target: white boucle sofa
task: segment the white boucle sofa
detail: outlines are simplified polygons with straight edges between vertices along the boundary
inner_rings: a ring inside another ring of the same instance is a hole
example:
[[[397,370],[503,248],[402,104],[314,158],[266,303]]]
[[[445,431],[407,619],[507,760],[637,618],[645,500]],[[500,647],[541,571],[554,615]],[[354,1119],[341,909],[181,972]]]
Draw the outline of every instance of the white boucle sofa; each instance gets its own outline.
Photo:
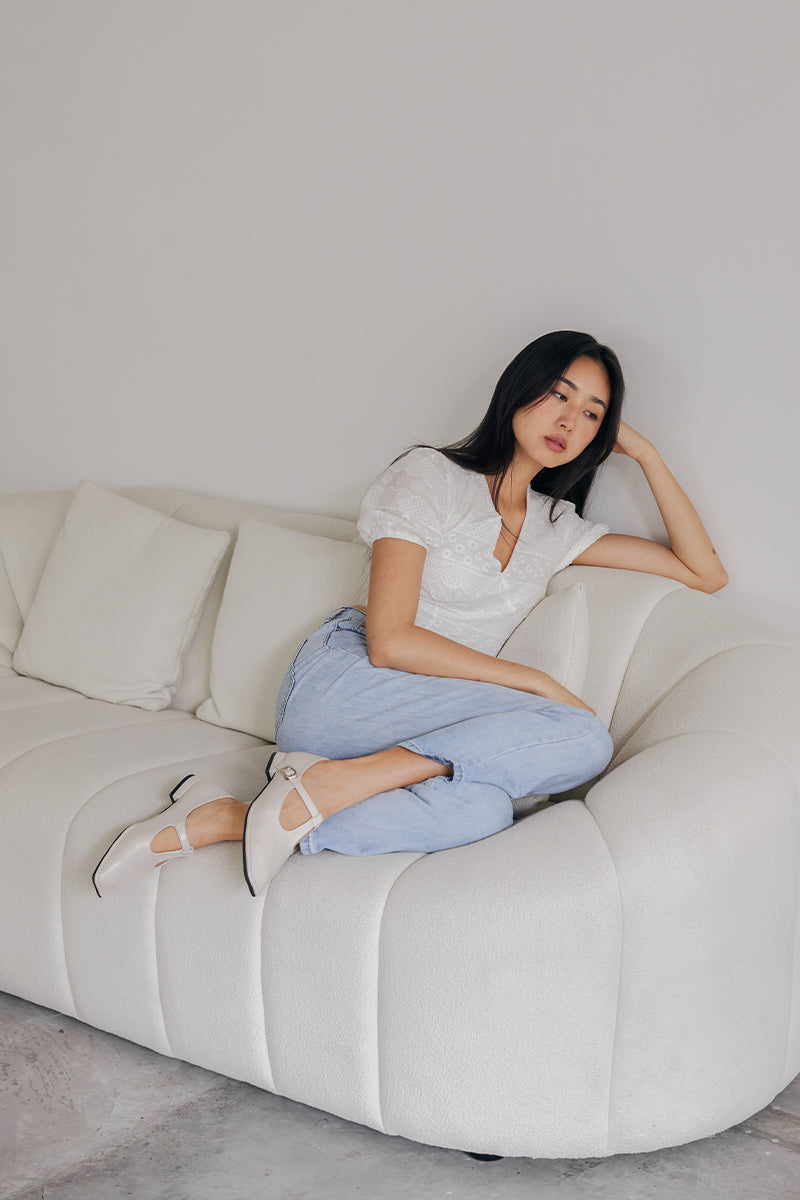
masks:
[[[169,788],[190,771],[211,777],[244,800],[261,790],[269,747],[264,738],[222,724],[228,700],[212,697],[212,667],[223,680],[228,641],[214,638],[230,553],[224,561],[191,637],[170,706],[158,711],[95,699],[14,670],[15,651],[72,497],[69,493],[41,493],[0,499],[0,988],[146,1046],[392,1134],[485,1154],[580,1158],[649,1150],[706,1136],[746,1118],[769,1102],[800,1071],[800,801],[800,652],[777,633],[732,611],[725,602],[655,576],[571,567],[552,580],[550,597],[571,596],[565,639],[580,660],[582,642],[574,605],[585,604],[588,655],[583,692],[612,732],[617,753],[603,778],[578,795],[536,805],[510,829],[480,842],[434,855],[292,856],[262,897],[253,900],[243,879],[239,844],[221,844],[170,865],[121,893],[99,900],[90,876],[101,855],[124,826],[167,805]],[[289,531],[288,554],[294,530],[352,543],[355,528],[347,522],[158,490],[134,489],[122,494],[191,526],[235,532],[244,521]],[[292,606],[295,575],[271,561],[271,591],[252,563],[238,585],[241,598],[256,596],[267,628],[273,603]]]

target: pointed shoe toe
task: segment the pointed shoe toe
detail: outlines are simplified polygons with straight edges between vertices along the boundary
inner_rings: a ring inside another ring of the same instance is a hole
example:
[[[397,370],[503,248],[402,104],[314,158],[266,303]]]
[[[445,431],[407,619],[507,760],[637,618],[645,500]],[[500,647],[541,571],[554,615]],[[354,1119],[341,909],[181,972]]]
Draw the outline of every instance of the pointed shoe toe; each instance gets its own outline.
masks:
[[[244,876],[253,897],[263,892],[302,839],[320,825],[323,818],[302,783],[304,772],[315,763],[328,760],[322,757],[302,752],[277,752],[268,763],[267,771],[270,781],[249,807],[245,821],[243,840]],[[284,801],[292,790],[297,790],[309,813],[309,819],[294,829],[285,829],[280,822],[280,814]]]
[[[229,792],[212,782],[189,774],[170,792],[171,806],[155,815],[130,825],[114,841],[101,859],[92,876],[92,882],[99,897],[104,898],[126,887],[136,879],[160,867],[176,858],[185,857],[194,852],[186,831],[186,818],[198,807],[212,800],[228,797]],[[156,854],[150,847],[158,832],[171,827],[176,830],[181,848]]]

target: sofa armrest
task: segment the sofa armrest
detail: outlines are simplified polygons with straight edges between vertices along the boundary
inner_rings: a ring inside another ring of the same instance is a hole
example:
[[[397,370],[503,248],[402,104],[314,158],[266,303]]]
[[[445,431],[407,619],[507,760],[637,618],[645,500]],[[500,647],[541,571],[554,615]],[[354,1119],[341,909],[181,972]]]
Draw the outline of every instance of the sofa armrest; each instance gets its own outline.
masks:
[[[618,882],[623,934],[613,1079],[609,1107],[609,1137],[618,1152],[659,1145],[667,1127],[672,1143],[706,1136],[763,1107],[793,1076],[800,1047],[800,1020],[792,1016],[793,994],[800,985],[800,958],[796,945],[800,867],[800,808],[797,784],[780,755],[737,733],[695,728],[679,734],[675,728],[610,771],[591,791],[585,801],[608,848]]]

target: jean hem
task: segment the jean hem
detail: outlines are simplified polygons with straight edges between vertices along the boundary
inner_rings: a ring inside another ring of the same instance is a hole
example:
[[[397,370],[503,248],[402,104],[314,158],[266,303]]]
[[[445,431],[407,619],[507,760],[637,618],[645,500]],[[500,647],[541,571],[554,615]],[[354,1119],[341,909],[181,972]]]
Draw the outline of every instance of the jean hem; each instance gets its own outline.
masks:
[[[463,765],[447,758],[427,752],[415,742],[411,740],[407,740],[398,744],[401,748],[405,748],[416,754],[451,768],[452,772],[451,782],[455,784],[460,783],[464,778],[464,770]]]

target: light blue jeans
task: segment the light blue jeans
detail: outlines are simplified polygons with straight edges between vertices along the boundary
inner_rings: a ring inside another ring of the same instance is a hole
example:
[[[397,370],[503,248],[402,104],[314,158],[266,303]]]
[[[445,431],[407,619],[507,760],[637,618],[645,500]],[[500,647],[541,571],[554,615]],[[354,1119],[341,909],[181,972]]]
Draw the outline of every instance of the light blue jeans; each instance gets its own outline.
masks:
[[[495,684],[414,674],[371,665],[367,652],[364,612],[347,606],[332,614],[301,646],[281,685],[276,708],[277,745],[281,751],[300,750],[335,759],[359,757],[399,745],[452,768],[452,777],[442,776],[375,795],[329,817],[299,844],[304,854],[329,849],[352,855],[397,851],[434,851],[476,841],[512,824],[512,798],[535,793],[557,793],[599,775],[611,759],[612,743],[606,727],[588,711]]]

